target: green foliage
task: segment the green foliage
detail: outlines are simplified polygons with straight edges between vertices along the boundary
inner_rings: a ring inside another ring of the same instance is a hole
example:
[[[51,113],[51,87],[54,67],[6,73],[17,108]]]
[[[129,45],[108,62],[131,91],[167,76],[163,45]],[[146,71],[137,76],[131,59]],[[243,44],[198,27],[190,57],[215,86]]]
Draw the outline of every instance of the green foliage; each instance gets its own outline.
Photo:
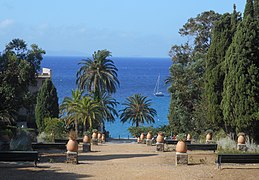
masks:
[[[205,93],[208,101],[207,108],[207,117],[214,123],[219,127],[223,127],[223,114],[220,105],[222,100],[223,84],[224,79],[225,75],[224,63],[225,57],[226,52],[232,41],[232,38],[234,34],[235,27],[238,21],[239,17],[238,13],[236,13],[234,8],[234,11],[232,15],[227,13],[223,15],[219,21],[215,25],[213,32],[212,42],[210,47],[208,51],[206,63],[205,82]]]
[[[80,101],[82,97],[82,92],[80,90],[76,89],[77,90],[72,90],[72,97],[65,97],[61,105],[60,106],[61,113],[66,121],[66,124],[67,126],[73,123],[74,124],[74,128],[77,134],[78,132],[78,114],[76,113],[77,111],[78,104]]]
[[[143,96],[140,94],[136,94],[127,98],[125,103],[122,104],[126,107],[123,109],[119,111],[122,112],[120,116],[122,122],[124,123],[128,121],[132,122],[132,126],[134,123],[138,128],[139,124],[149,123],[153,123],[155,122],[154,118],[157,114],[156,110],[150,107],[151,105],[151,100],[146,97],[147,96]]]
[[[65,122],[63,120],[56,118],[44,118],[44,125],[45,127],[44,132],[52,136],[54,141],[54,139],[61,139],[65,137],[66,133],[65,126]]]
[[[119,81],[117,75],[118,70],[114,64],[114,62],[110,59],[111,53],[107,50],[99,50],[92,55],[92,59],[88,58],[87,60],[82,60],[79,64],[81,66],[77,73],[77,78],[76,82],[81,91],[87,90],[88,92],[93,98],[97,102],[98,102],[102,109],[101,114],[102,112],[102,117],[99,118],[93,125],[96,129],[101,123],[104,124],[104,121],[114,122],[118,114],[115,108],[119,102],[112,98],[111,94],[115,93],[119,85]]]
[[[107,59],[111,56],[111,52],[110,52],[106,50],[99,50],[92,55],[92,59],[88,58],[88,59],[81,62],[78,64],[82,65],[77,73],[77,81],[76,81],[80,89],[85,90],[83,89],[87,89],[88,92],[96,94],[95,95],[95,99],[100,98],[100,94],[103,92],[111,93],[115,93],[117,88],[119,84],[119,81],[117,77],[117,72],[118,70],[114,64],[113,60]]]
[[[234,39],[226,55],[226,74],[224,82],[224,89],[223,93],[222,106],[225,124],[229,127],[229,131],[236,133],[241,131],[248,132],[254,138],[257,130],[255,128],[258,123],[257,119],[254,115],[258,112],[259,102],[258,95],[259,97],[259,84],[258,86],[259,78],[259,65],[258,61],[259,57],[258,49],[259,45],[258,40],[259,35],[258,26],[258,19],[253,19],[253,5],[252,1],[247,1],[243,20],[239,25],[235,34]]]
[[[207,102],[201,98],[206,96],[202,96],[204,89],[204,80],[203,78],[205,66],[205,59],[208,48],[209,48],[212,35],[211,31],[215,25],[216,21],[222,16],[212,11],[208,11],[200,14],[195,18],[190,18],[186,24],[180,29],[179,33],[183,36],[193,36],[194,40],[194,47],[187,43],[179,46],[175,45],[171,48],[169,54],[172,58],[173,64],[170,69],[170,76],[167,80],[167,83],[172,85],[169,89],[171,96],[170,108],[168,118],[169,118],[169,122],[173,129],[172,132],[189,132],[195,129],[199,129],[204,127],[194,127],[197,125],[201,125],[203,121],[207,121],[204,110],[208,107],[202,102]],[[195,122],[199,120],[199,123]]]
[[[148,134],[146,133],[151,132],[152,134],[156,134],[157,133],[157,129],[156,129],[151,126],[147,127],[143,126],[140,126],[136,127],[132,126],[128,128],[128,130],[131,134],[133,137],[138,137],[142,134],[140,133]]]
[[[92,129],[92,133],[97,133],[99,131],[96,129]]]
[[[181,133],[177,135],[176,138],[178,141],[185,141],[186,139],[186,134],[182,133]]]
[[[244,18],[249,17],[247,16],[254,17],[254,11],[253,0],[247,0],[246,3],[245,9],[244,12]]]
[[[80,103],[75,104],[75,108],[76,112],[79,122],[81,122],[83,123],[84,131],[86,130],[87,126],[88,124],[90,129],[91,128],[95,127],[94,124],[98,124],[102,118],[102,109],[99,103],[92,99],[88,96],[84,96],[79,102]]]
[[[40,132],[44,130],[44,123],[43,121],[45,117],[58,118],[59,114],[59,109],[57,92],[55,87],[54,86],[54,85],[50,79],[46,79],[43,84],[39,90],[37,97],[37,101],[35,109],[35,114],[36,122],[37,126],[40,131]]]
[[[194,43],[195,51],[202,53],[206,53],[210,45],[210,41],[212,36],[211,30],[212,30],[215,24],[214,23],[219,20],[219,19],[221,15],[212,11],[206,11],[199,14],[194,18],[192,18],[188,19],[187,23],[182,26],[184,27],[179,30],[179,34],[183,36],[193,36],[194,38]]]
[[[89,129],[88,131],[84,131],[84,133],[83,134],[87,136],[91,136],[92,133]]]
[[[42,58],[42,55],[46,53],[36,45],[32,44],[30,50],[24,40],[18,39],[14,39],[7,44],[5,49],[3,53],[0,53],[0,113],[0,120],[8,121],[9,124],[14,125],[14,121],[17,117],[17,113],[20,108],[23,107],[30,112],[33,113],[33,107],[35,104],[35,98],[33,94],[28,91],[28,86],[35,83],[36,76],[34,75],[38,72]]]
[[[72,90],[72,98],[70,97],[65,97],[60,107],[61,111],[63,115],[67,125],[74,124],[74,128],[77,134],[78,134],[78,123],[81,123],[83,126],[83,131],[87,131],[85,130],[88,129],[97,128],[99,124],[103,117],[102,107],[99,102],[96,101],[89,96],[83,96],[81,91],[77,89],[76,91]]]

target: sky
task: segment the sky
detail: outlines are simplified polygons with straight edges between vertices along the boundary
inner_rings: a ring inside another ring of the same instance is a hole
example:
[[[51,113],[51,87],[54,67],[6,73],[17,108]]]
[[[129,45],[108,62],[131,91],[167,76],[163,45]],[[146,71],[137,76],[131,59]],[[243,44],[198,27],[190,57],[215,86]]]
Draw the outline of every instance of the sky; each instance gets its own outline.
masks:
[[[0,0],[0,52],[4,49],[6,44],[16,37],[25,40],[28,45],[36,44],[46,51],[46,55],[77,56],[89,56],[95,51],[105,49],[109,50],[114,57],[168,57],[168,53],[172,45],[184,43],[185,39],[178,34],[178,30],[186,23],[189,18],[194,17],[205,11],[213,10],[219,13],[233,12],[233,4],[236,4],[237,10],[243,13],[246,0],[154,0]]]

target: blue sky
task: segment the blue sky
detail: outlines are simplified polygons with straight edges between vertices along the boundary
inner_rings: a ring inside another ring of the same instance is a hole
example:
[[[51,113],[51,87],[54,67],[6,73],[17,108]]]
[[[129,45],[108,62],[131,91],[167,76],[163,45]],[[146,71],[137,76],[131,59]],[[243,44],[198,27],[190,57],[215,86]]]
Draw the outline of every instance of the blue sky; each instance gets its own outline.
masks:
[[[213,10],[219,13],[232,12],[234,2],[237,6],[237,10],[243,12],[245,4],[245,0],[186,0],[184,1],[174,0],[77,0],[0,0],[0,49],[2,51],[7,43],[14,38],[20,38],[24,40],[29,44],[36,43],[47,52],[47,55],[72,55],[87,56],[100,49],[108,49],[116,57],[120,56],[125,57],[135,56],[142,57],[168,57],[168,52],[173,44],[179,44],[185,41],[179,36],[178,31],[187,21],[191,17],[196,17],[196,15],[204,11]]]

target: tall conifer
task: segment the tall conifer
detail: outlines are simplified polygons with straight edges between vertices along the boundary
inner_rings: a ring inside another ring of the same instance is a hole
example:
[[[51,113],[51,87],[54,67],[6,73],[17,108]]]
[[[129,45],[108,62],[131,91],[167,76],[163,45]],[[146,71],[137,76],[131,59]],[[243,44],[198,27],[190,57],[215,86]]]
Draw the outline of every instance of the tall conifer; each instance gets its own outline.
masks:
[[[58,118],[59,114],[59,111],[58,98],[56,89],[54,85],[50,79],[46,79],[43,84],[38,93],[37,98],[37,103],[35,109],[35,113],[36,123],[39,130],[42,131],[44,130],[44,125],[43,121],[45,117]]]
[[[227,53],[226,58],[226,74],[224,84],[224,89],[222,105],[223,109],[224,119],[227,125],[229,125],[235,129],[236,133],[240,131],[244,131],[248,133],[251,129],[256,119],[255,116],[259,104],[258,98],[259,94],[258,77],[258,71],[257,60],[259,57],[257,54],[258,44],[258,35],[257,26],[255,22],[254,16],[254,12],[253,1],[247,0],[244,17],[238,28],[233,41]]]
[[[244,17],[246,17],[250,15],[252,17],[254,17],[254,9],[253,0],[247,0],[246,5],[244,12]]]
[[[222,127],[224,123],[223,122],[223,115],[220,106],[222,98],[223,86],[224,76],[225,78],[224,70],[224,66],[225,56],[226,52],[232,41],[232,39],[236,26],[239,17],[234,5],[234,11],[232,15],[228,13],[224,14],[218,22],[217,22],[213,31],[213,36],[211,45],[208,51],[207,59],[206,64],[206,70],[205,79],[206,77],[205,86],[205,90],[208,101],[208,112],[207,110],[208,117],[214,124],[215,122],[217,126]]]
[[[259,17],[259,0],[254,0],[254,16],[258,21]]]

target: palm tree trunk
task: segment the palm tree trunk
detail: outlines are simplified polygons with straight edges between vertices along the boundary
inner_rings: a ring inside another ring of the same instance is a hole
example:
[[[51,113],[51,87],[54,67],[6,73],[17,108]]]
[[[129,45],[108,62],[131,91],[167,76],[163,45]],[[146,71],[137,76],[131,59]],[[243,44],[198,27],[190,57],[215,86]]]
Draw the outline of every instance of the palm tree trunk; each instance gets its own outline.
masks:
[[[75,131],[78,138],[78,123],[76,118],[75,120]]]

